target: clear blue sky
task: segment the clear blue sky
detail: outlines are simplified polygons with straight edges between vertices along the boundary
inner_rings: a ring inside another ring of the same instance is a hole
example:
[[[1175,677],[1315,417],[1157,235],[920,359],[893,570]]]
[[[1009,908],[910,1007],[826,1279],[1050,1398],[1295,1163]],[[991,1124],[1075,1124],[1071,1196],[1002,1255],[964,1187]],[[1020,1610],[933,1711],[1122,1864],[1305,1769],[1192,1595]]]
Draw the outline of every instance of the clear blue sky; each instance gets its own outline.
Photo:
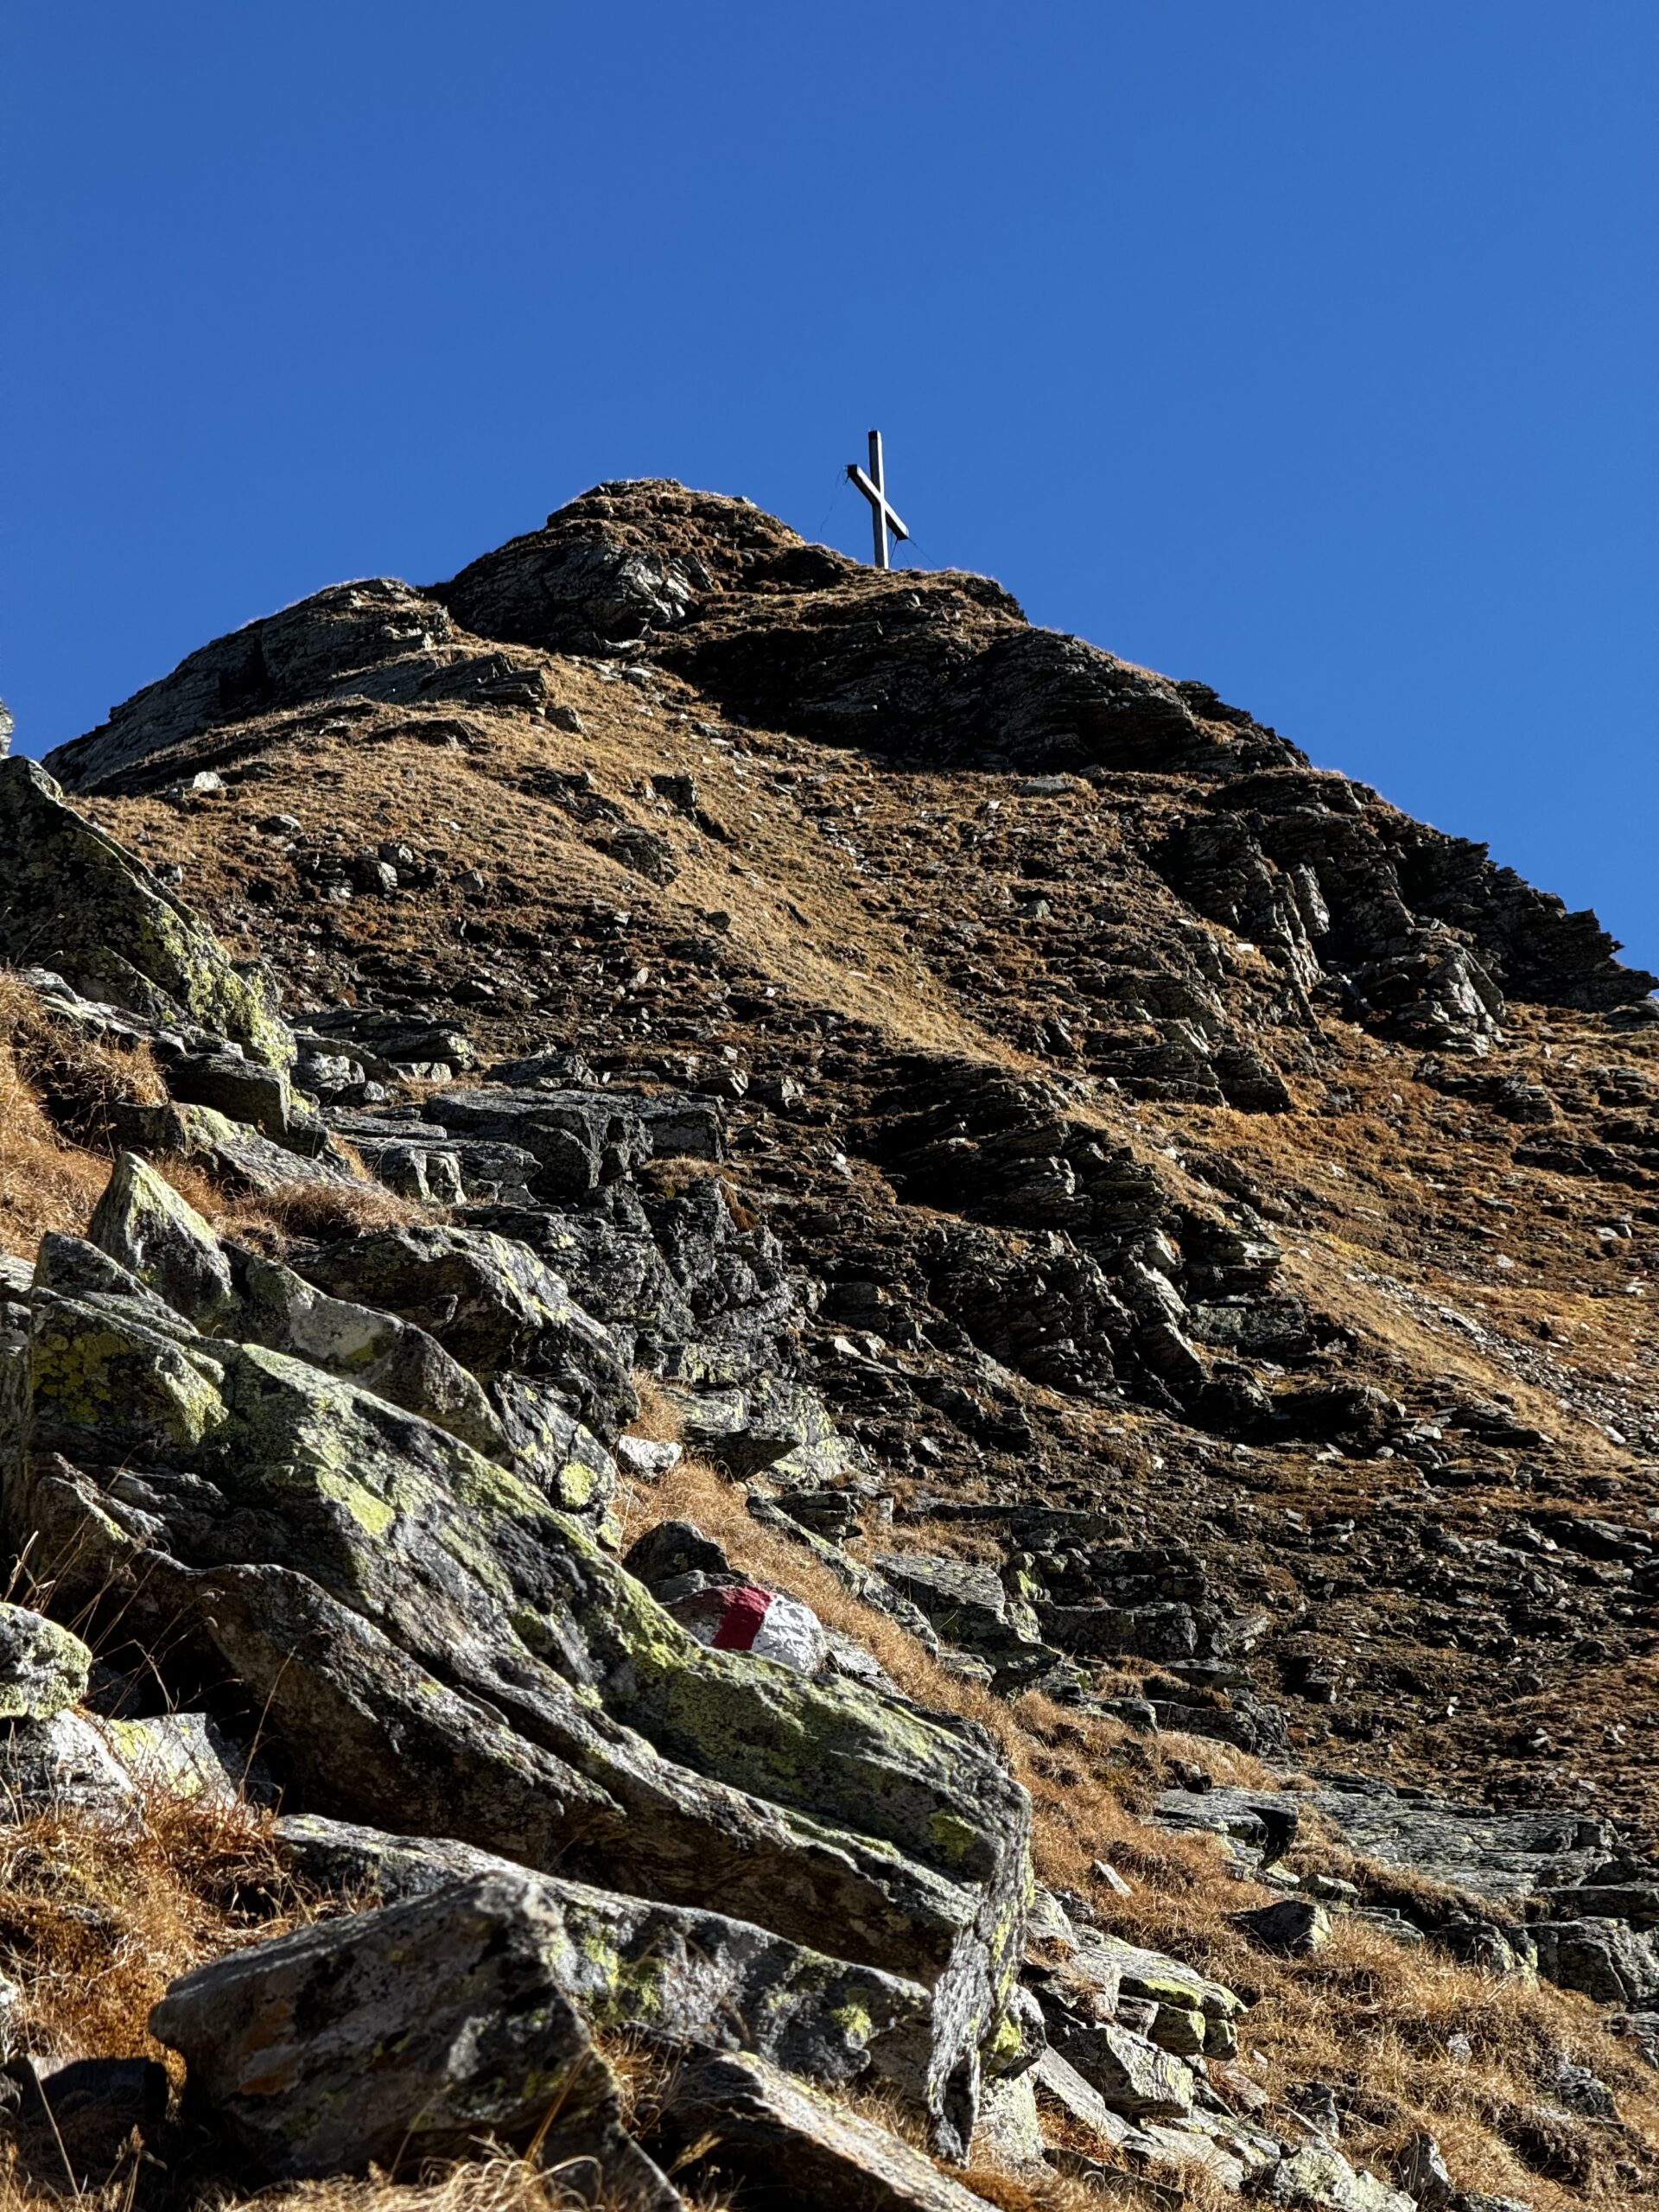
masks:
[[[1177,675],[1201,677],[1309,748],[1602,916],[1647,963],[1659,967],[1656,876],[1656,96],[1659,9],[1645,0],[286,0],[283,6],[65,0],[8,10],[0,35],[5,326],[0,339],[0,683],[31,752],[78,733],[205,639],[346,575],[439,578],[601,478],[658,474],[751,496],[811,535],[863,552],[862,508],[837,474],[877,421],[921,562],[995,574],[1033,616]]]

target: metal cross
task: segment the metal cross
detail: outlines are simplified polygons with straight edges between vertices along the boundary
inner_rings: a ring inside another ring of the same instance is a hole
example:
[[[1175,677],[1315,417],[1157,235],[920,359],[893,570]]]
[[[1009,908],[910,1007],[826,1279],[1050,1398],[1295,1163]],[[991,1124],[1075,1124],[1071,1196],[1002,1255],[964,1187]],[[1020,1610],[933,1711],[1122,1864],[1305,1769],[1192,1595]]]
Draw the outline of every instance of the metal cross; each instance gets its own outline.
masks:
[[[901,541],[908,541],[909,534],[899,516],[887,501],[885,491],[881,438],[879,430],[873,429],[868,432],[869,473],[856,464],[848,465],[847,475],[871,505],[874,565],[880,569],[890,569],[888,531]]]

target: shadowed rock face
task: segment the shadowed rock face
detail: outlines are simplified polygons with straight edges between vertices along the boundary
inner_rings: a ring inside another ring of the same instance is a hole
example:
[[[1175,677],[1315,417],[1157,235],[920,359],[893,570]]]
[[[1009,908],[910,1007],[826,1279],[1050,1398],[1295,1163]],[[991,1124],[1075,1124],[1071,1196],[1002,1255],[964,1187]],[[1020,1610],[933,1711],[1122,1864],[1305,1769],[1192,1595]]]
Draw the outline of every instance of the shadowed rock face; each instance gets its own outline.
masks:
[[[884,575],[801,539],[749,505],[648,481],[602,486],[550,517],[546,526],[476,562],[433,593],[472,631],[556,652],[642,652],[685,676],[732,711],[768,726],[899,757],[1047,768],[1205,762],[1216,749],[1178,687],[1075,639],[1030,628],[1013,597],[988,580],[960,573]],[[1251,759],[1298,760],[1294,749],[1259,732]]]

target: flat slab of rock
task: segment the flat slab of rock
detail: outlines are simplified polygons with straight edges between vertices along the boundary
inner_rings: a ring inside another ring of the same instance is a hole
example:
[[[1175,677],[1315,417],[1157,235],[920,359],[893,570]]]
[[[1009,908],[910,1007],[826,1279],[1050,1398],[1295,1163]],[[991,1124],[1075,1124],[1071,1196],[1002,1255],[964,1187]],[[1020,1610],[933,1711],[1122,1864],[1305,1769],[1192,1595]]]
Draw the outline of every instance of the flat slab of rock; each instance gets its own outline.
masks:
[[[1614,1840],[1605,1823],[1569,1810],[1500,1809],[1408,1799],[1378,1780],[1363,1788],[1328,1783],[1308,1793],[1223,1788],[1197,1794],[1174,1789],[1160,1794],[1154,1813],[1160,1824],[1204,1829],[1277,1855],[1303,1814],[1317,1809],[1355,1852],[1500,1904],[1587,1882],[1607,1859]]]
[[[433,2158],[465,2155],[484,2139],[524,2144],[542,2129],[544,2161],[593,2160],[607,2201],[633,2212],[671,2212],[679,2198],[622,2128],[615,2080],[549,1965],[548,1946],[563,1943],[563,1924],[536,1901],[534,1877],[491,1876],[430,1899],[319,1925],[219,1960],[175,1982],[151,2015],[151,2033],[186,2059],[188,2096],[264,2181],[418,2165]]]
[[[276,1835],[298,1871],[331,1890],[375,1895],[390,1904],[422,1897],[431,1901],[410,1928],[448,1928],[455,1885],[496,1877],[491,1909],[510,1916],[515,1897],[540,1943],[546,1970],[590,2024],[642,2032],[655,2043],[706,2050],[747,2049],[822,2083],[843,2084],[874,2069],[921,2103],[925,2095],[931,2020],[930,1993],[916,1982],[830,1958],[745,1921],[696,1908],[664,1904],[527,1870],[453,1840],[399,1837],[315,1816],[293,1816],[276,1822]]]
[[[731,2056],[709,2058],[681,2070],[659,2122],[663,2140],[677,2147],[700,2146],[690,2165],[700,2175],[705,2171],[763,2188],[765,2203],[783,2212],[819,2212],[831,2205],[840,2212],[985,2212],[985,2200],[950,2177],[903,2140],[756,2058]]]
[[[319,1888],[376,1905],[405,1903],[492,1873],[516,1874],[523,1871],[510,1859],[450,1838],[395,1836],[372,1827],[311,1815],[283,1815],[274,1823],[272,1835],[296,1872]]]

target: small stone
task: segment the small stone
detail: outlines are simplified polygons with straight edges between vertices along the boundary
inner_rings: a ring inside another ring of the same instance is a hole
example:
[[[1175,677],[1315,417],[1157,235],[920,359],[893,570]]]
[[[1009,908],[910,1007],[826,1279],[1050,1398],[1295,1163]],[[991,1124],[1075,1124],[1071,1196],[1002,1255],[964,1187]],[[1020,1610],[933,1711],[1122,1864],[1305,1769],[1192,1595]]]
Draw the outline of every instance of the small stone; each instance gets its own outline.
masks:
[[[77,2182],[104,2181],[121,2156],[135,2130],[143,2137],[153,2135],[165,2118],[169,2092],[165,2068],[143,2057],[94,2057],[54,2063],[24,2058],[15,2063],[14,2072],[22,2075],[20,2120],[24,2130],[41,2133],[42,2154],[55,2163],[67,2163]]]
[[[1289,2092],[1287,2100],[1291,2107],[1333,2143],[1340,2133],[1341,2120],[1333,2089],[1329,2083],[1316,2081],[1296,2087]]]
[[[1300,1877],[1300,1887],[1306,1894],[1328,1903],[1346,1905],[1357,1904],[1361,1895],[1357,1886],[1352,1883],[1322,1872],[1313,1872]]]
[[[683,1456],[683,1448],[679,1443],[626,1436],[619,1438],[613,1448],[615,1457],[624,1471],[650,1481],[659,1481],[677,1465]]]
[[[399,888],[397,868],[373,853],[365,852],[355,855],[349,865],[353,889],[362,893],[387,895]]]
[[[1263,1948],[1287,1956],[1307,1956],[1322,1948],[1331,1936],[1332,1923],[1326,1909],[1315,1899],[1296,1895],[1232,1916],[1232,1923]]]

